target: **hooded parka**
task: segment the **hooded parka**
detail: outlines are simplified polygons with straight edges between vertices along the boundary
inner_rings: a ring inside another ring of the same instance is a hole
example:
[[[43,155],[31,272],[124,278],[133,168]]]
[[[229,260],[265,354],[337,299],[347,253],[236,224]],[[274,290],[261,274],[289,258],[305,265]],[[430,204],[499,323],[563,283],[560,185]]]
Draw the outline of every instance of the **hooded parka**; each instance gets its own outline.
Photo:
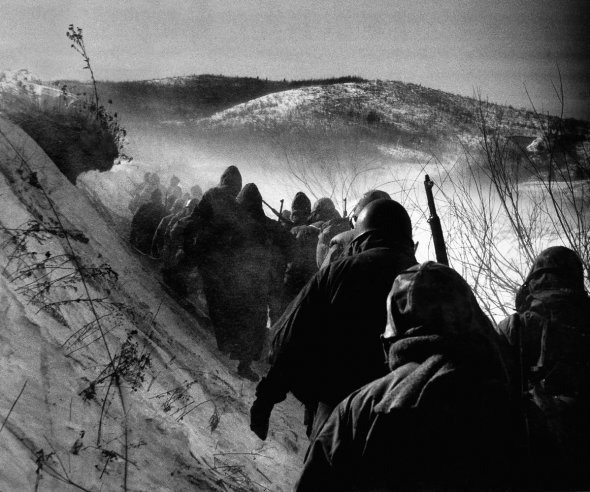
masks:
[[[233,283],[239,260],[238,252],[244,240],[244,232],[242,226],[243,214],[235,199],[241,189],[242,181],[239,170],[234,166],[229,166],[222,175],[218,186],[207,191],[197,206],[193,215],[198,216],[199,224],[192,255],[196,260],[201,274],[210,317],[214,327],[218,348],[223,352],[230,353],[240,347],[235,334],[239,332],[239,307],[235,304],[238,294]]]
[[[501,362],[492,327],[478,305],[469,287],[457,273],[445,266],[430,262],[410,268],[397,276],[388,299],[387,344],[390,373],[356,391],[337,406],[311,445],[296,491],[476,490],[501,488],[510,483],[514,456],[512,413],[505,372]]]

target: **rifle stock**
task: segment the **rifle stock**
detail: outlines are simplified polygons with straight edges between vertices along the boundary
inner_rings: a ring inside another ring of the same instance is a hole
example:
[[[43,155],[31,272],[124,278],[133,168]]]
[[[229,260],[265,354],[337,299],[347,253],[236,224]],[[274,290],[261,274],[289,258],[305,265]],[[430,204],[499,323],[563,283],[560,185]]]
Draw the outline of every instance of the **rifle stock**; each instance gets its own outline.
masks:
[[[432,190],[434,183],[426,174],[424,184],[425,187],[430,215],[428,222],[430,226],[434,244],[437,262],[444,264],[448,266],[449,263],[444,238],[440,220],[437,214]]]

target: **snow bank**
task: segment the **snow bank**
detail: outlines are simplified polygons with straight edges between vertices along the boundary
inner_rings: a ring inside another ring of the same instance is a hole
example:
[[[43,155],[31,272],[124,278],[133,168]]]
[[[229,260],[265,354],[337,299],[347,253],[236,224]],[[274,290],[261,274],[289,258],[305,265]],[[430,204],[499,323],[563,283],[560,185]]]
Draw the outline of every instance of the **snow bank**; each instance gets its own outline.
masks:
[[[300,469],[307,444],[303,431],[301,407],[291,398],[276,408],[271,419],[271,434],[265,443],[248,430],[248,411],[255,385],[236,376],[233,362],[218,353],[208,327],[186,313],[164,292],[155,276],[153,265],[143,262],[112,229],[80,190],[69,183],[44,153],[25,133],[5,120],[0,120],[0,309],[4,327],[0,332],[0,423],[7,419],[0,436],[0,490],[116,490],[125,487],[129,490],[290,490]],[[75,265],[84,270],[84,284]]]

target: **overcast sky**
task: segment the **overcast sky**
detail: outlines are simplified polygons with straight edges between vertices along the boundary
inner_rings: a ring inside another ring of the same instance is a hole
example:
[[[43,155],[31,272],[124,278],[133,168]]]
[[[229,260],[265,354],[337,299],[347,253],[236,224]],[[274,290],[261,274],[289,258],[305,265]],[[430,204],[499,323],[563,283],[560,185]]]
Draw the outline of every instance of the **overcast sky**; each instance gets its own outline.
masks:
[[[69,0],[0,0],[0,69],[28,68],[33,74],[45,79],[66,78],[86,79],[87,75],[77,54],[70,48],[65,33],[70,22],[82,28],[95,73],[99,79],[126,80],[204,73],[257,76],[275,79],[289,79],[349,75],[406,81],[471,96],[476,89],[493,101],[529,107],[524,83],[539,110],[558,111],[558,102],[551,83],[558,83],[557,62],[563,75],[566,114],[590,119],[590,0],[287,0]]]

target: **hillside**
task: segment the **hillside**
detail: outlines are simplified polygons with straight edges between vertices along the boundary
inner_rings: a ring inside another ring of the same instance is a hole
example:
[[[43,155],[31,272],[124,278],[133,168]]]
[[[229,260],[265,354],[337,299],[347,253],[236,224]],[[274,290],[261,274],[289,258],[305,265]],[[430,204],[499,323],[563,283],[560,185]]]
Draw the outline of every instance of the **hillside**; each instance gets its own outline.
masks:
[[[102,81],[98,82],[98,89],[104,100],[112,100],[116,109],[132,119],[150,119],[156,117],[163,120],[169,119],[202,117],[209,116],[220,110],[272,93],[306,86],[321,85],[363,80],[359,77],[348,76],[330,79],[321,79],[284,81],[276,81],[254,77],[230,77],[219,75],[194,75],[149,80],[116,82]],[[70,92],[78,94],[90,93],[91,89],[90,84],[77,81],[62,80],[53,82],[60,87],[66,86]]]
[[[274,410],[270,438],[263,443],[248,428],[248,409],[253,399],[254,385],[236,376],[234,362],[219,354],[207,323],[189,315],[163,290],[153,265],[133,252],[79,189],[72,185],[27,134],[4,119],[0,119],[0,303],[4,327],[0,333],[0,412],[2,423],[0,446],[0,490],[173,490],[289,490],[300,468],[305,447],[301,407],[291,398]]]
[[[368,188],[387,184],[394,194],[429,162],[449,166],[480,153],[481,125],[484,120],[488,131],[500,135],[508,145],[507,150],[517,159],[534,142],[530,152],[538,154],[545,152],[537,145],[544,136],[557,131],[568,153],[576,154],[583,163],[589,147],[590,124],[582,121],[565,120],[525,110],[485,102],[417,85],[393,81],[366,81],[353,77],[300,81],[270,81],[256,78],[202,75],[131,82],[99,82],[100,99],[110,112],[116,114],[127,134],[124,152],[134,157],[134,162],[119,168],[120,179],[111,180],[107,175],[91,178],[93,191],[104,196],[103,188],[112,189],[115,183],[124,183],[107,198],[120,212],[125,210],[129,197],[128,190],[140,182],[145,171],[156,171],[165,182],[175,173],[186,187],[198,182],[203,189],[214,185],[227,164],[237,165],[243,172],[245,182],[256,182],[266,200],[277,204],[302,188],[314,198],[329,196],[343,209],[345,197],[351,203]],[[91,91],[88,83],[60,81],[53,86],[78,93],[78,101]],[[40,118],[29,118],[29,133],[34,135]],[[44,146],[57,164],[61,160],[58,152]],[[79,162],[92,164],[86,151]],[[79,139],[85,144],[91,139]]]
[[[158,171],[163,182],[177,173],[185,190],[195,182],[206,188],[215,183],[225,165],[238,164],[245,182],[256,182],[266,200],[277,205],[303,188],[313,197],[332,196],[340,209],[371,187],[380,187],[406,205],[411,216],[419,261],[433,258],[421,180],[426,172],[440,185],[436,197],[454,266],[476,285],[501,281],[502,291],[491,289],[499,306],[489,306],[490,313],[504,313],[512,307],[513,290],[504,277],[517,284],[528,266],[501,218],[501,203],[474,201],[468,187],[454,187],[444,165],[480,143],[479,116],[521,150],[555,120],[522,110],[480,103],[476,100],[400,82],[334,81],[325,85],[304,84],[251,98],[255,87],[272,88],[249,79],[231,94],[198,110],[171,104],[163,111],[166,91],[185,86],[185,80],[175,78],[137,83],[156,90],[137,94],[137,106],[129,104],[120,116],[129,129],[129,151],[136,159],[109,166],[96,165],[84,154],[69,154],[68,160],[82,163],[85,172],[69,180],[30,135],[0,116],[0,302],[5,326],[0,336],[1,397],[0,490],[289,490],[297,477],[308,442],[303,431],[301,405],[290,397],[273,410],[269,440],[262,442],[248,428],[248,409],[254,397],[254,385],[236,376],[235,363],[217,351],[203,304],[194,298],[192,314],[180,307],[160,282],[157,265],[130,248],[127,241],[130,191],[149,169]],[[30,120],[41,110],[65,121],[70,99],[22,73],[2,89],[25,88]],[[464,270],[481,264],[478,254],[491,244],[516,256],[490,260],[488,273],[503,272],[499,279]],[[588,143],[588,123],[567,120],[561,128],[575,145]],[[547,234],[548,215],[540,215],[539,245],[559,240],[559,231]],[[52,127],[50,145],[60,150],[60,127]],[[0,112],[12,112],[11,98],[1,97]],[[227,80],[210,78],[207,87],[227,86]],[[478,292],[480,300],[491,299],[488,290]],[[82,136],[79,125],[73,124],[70,133]],[[260,375],[267,369],[262,362],[254,367]],[[179,91],[187,98],[194,88]],[[77,150],[76,142],[67,138],[68,145]],[[87,149],[97,151],[91,139]]]
[[[391,149],[406,149],[424,154],[431,152],[443,153],[456,149],[457,144],[472,145],[477,139],[481,110],[486,118],[493,118],[503,125],[508,133],[530,136],[535,136],[541,132],[542,125],[531,112],[495,105],[480,104],[477,100],[426,88],[421,86],[392,81],[374,81],[370,82],[356,82],[301,88],[270,94],[217,113],[211,117],[193,121],[200,127],[215,133],[229,130],[234,134],[255,131],[273,133],[297,130],[304,127],[308,131],[329,128],[334,138],[341,132],[348,140],[353,129],[366,141]]]
[[[353,77],[299,81],[272,81],[260,79],[203,75],[130,82],[99,82],[103,102],[113,102],[109,107],[119,115],[133,138],[131,153],[140,159],[156,164],[167,159],[162,149],[185,147],[205,159],[214,160],[223,154],[233,161],[268,161],[288,167],[286,160],[303,160],[309,165],[317,165],[318,156],[301,155],[313,140],[313,147],[328,149],[324,154],[334,154],[333,148],[353,149],[354,159],[379,163],[381,167],[397,163],[423,163],[434,157],[441,160],[454,159],[467,149],[476,149],[480,140],[482,121],[506,137],[526,138],[529,143],[553,126],[565,124],[564,131],[578,142],[589,138],[590,127],[587,122],[572,120],[561,121],[556,117],[537,114],[533,111],[494,104],[413,84],[394,81],[368,81]],[[89,87],[77,83],[61,81],[73,92],[87,92]],[[186,154],[180,157],[188,166]],[[330,160],[342,160],[339,155]]]

